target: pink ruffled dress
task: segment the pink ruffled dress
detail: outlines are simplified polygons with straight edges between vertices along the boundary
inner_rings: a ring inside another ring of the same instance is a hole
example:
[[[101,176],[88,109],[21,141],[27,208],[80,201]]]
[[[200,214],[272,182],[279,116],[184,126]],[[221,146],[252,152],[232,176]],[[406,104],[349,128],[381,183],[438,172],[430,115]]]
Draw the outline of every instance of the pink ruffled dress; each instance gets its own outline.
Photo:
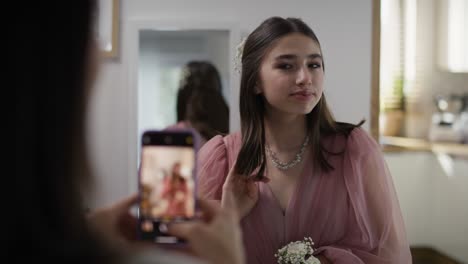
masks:
[[[306,164],[284,214],[267,183],[257,182],[260,194],[258,202],[252,210],[241,222],[247,259],[247,263],[252,264],[260,263],[271,264],[276,263],[275,252],[288,243],[310,237],[315,242],[316,254],[321,254],[333,263],[354,264],[360,263],[373,264],[393,263],[398,264],[411,263],[411,256],[399,204],[391,176],[384,160],[379,145],[363,130],[359,128],[353,130],[348,138],[341,136],[327,137],[323,142],[328,149],[334,151],[346,150],[342,156],[329,156],[329,162],[335,169],[329,172],[325,172],[313,167],[311,158],[303,160]],[[239,132],[225,137],[217,136],[211,139],[199,152],[198,167],[198,194],[200,198],[220,200],[224,181],[239,152],[241,145],[241,136]]]

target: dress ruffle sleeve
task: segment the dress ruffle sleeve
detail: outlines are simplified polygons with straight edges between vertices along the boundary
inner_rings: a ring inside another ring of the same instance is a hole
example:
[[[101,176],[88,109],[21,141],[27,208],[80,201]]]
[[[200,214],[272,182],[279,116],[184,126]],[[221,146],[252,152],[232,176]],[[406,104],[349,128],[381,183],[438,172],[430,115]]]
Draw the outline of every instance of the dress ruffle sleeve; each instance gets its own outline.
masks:
[[[228,168],[227,149],[222,136],[219,135],[214,137],[201,148],[198,154],[197,169],[198,167],[197,180],[197,194],[200,199],[221,200],[222,191],[222,187],[228,172]]]
[[[346,224],[346,234],[338,243],[331,245],[324,245],[317,249],[317,254],[321,254],[333,263],[344,263],[348,264],[361,263],[370,264],[385,263],[404,264],[412,262],[404,224],[399,204],[391,175],[385,162],[379,145],[362,129],[354,129],[348,138],[344,162],[344,178],[349,197],[350,211]]]

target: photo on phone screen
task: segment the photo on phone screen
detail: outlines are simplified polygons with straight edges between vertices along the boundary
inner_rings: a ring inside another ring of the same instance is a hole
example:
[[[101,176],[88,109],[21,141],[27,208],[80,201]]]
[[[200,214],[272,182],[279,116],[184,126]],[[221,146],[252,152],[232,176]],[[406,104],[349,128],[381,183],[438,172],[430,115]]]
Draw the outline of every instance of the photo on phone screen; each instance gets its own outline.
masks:
[[[149,131],[144,133],[142,138],[141,159],[141,164],[139,176],[139,232],[141,240],[149,240],[159,243],[171,244],[185,242],[175,237],[171,236],[167,233],[167,225],[172,222],[183,221],[187,221],[193,219],[195,215],[195,183],[194,179],[195,167],[195,138],[193,133],[189,131]]]

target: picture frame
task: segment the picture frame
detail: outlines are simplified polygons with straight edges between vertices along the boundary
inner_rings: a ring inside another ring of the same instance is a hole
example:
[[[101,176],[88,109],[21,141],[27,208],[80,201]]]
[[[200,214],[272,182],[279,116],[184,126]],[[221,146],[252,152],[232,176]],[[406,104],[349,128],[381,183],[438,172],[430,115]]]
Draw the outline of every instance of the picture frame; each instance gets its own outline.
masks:
[[[120,0],[98,0],[98,13],[96,29],[97,31],[97,39],[100,52],[103,58],[115,58],[118,56],[119,48],[119,30]]]

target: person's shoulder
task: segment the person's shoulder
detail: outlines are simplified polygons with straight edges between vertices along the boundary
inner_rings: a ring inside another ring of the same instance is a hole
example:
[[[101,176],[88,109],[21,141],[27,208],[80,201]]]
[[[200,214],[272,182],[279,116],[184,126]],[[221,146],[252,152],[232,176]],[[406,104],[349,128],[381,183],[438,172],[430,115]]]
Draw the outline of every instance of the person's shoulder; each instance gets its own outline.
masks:
[[[380,149],[380,147],[376,140],[364,129],[360,127],[357,127],[352,130],[347,138],[346,143],[347,152],[352,155],[362,156],[378,150]]]
[[[227,147],[231,147],[229,146],[240,144],[241,140],[240,132],[230,133],[232,134],[222,135],[217,135],[212,138],[206,142],[203,148],[214,149],[212,148]]]
[[[233,154],[234,144],[237,140],[238,136],[234,133],[226,136],[217,135],[207,142],[198,153],[197,164],[197,176],[198,188],[197,190],[199,197],[207,199],[221,200],[222,186],[235,157],[238,157]]]
[[[207,157],[222,156],[226,156],[229,149],[229,151],[239,144],[240,137],[240,133],[234,133],[223,136],[224,135],[217,135],[212,138],[204,144],[200,150],[199,155],[203,159]]]
[[[361,127],[355,127],[350,133],[350,137],[363,138],[370,140],[372,139],[368,132],[365,129]]]
[[[225,136],[224,137],[224,141],[227,146],[232,146],[236,145],[236,146],[240,144],[241,142],[241,135],[240,131],[239,131],[232,133]]]

